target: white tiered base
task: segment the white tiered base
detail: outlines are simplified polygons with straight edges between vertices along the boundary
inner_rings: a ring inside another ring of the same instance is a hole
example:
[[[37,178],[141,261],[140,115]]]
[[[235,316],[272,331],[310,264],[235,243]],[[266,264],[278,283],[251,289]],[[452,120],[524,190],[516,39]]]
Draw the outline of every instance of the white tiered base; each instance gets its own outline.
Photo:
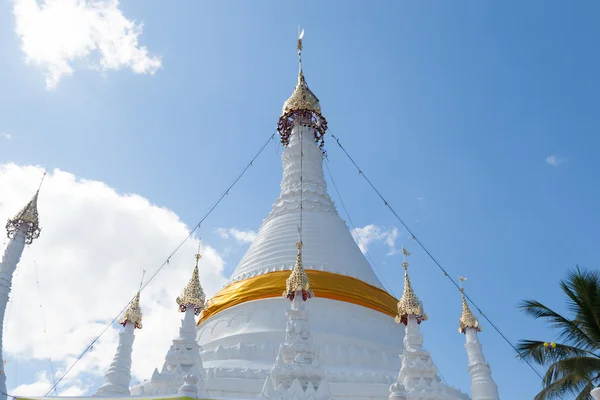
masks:
[[[390,384],[394,382],[400,369],[399,355],[403,350],[404,325],[397,325],[392,317],[357,305],[317,297],[310,300],[307,304],[314,343],[318,344],[320,361],[326,372],[332,394],[337,399],[374,399],[383,400],[388,398]],[[260,392],[267,376],[274,363],[280,344],[285,340],[286,310],[290,302],[283,297],[249,302],[222,311],[202,323],[197,330],[198,340],[203,349],[201,354],[206,374],[206,389],[209,396],[226,398],[255,399]]]

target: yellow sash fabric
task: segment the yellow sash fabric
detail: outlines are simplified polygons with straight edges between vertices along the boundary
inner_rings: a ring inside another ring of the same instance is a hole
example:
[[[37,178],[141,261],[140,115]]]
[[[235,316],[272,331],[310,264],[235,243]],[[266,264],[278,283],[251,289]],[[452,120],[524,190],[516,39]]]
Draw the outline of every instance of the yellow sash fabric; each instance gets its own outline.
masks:
[[[309,277],[312,291],[316,297],[329,299],[351,303],[375,310],[393,317],[397,315],[397,300],[385,291],[355,278],[324,271],[306,270]],[[287,270],[267,273],[228,285],[211,298],[199,319],[198,325],[210,317],[228,308],[250,301],[268,298],[281,297],[284,291],[286,280],[291,272]]]

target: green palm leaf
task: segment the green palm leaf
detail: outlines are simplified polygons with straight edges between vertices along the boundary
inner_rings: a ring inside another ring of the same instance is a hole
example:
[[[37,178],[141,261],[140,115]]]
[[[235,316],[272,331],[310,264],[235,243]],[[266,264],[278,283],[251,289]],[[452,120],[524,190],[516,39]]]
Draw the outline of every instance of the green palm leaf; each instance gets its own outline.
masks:
[[[524,301],[519,306],[527,315],[547,322],[551,328],[557,331],[557,344],[549,346],[547,342],[532,340],[523,340],[518,343],[517,348],[521,356],[547,368],[543,381],[543,388],[534,399],[539,400],[565,399],[565,396],[575,396],[576,400],[593,400],[589,392],[600,383],[600,273],[583,270],[578,267],[567,273],[566,279],[560,282],[560,286],[566,298],[565,300],[570,317],[563,316],[540,302],[533,300]]]

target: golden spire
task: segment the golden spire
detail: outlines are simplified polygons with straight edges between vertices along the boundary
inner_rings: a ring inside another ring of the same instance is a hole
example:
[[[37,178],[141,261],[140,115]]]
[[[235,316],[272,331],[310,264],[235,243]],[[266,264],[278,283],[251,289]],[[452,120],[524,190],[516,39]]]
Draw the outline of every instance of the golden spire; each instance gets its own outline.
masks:
[[[402,250],[404,260],[402,265],[405,271],[404,282],[404,289],[402,297],[397,304],[398,314],[395,319],[397,323],[402,323],[407,324],[409,315],[413,315],[416,317],[419,324],[423,321],[428,319],[428,315],[424,312],[422,303],[414,292],[408,274],[408,267],[409,265],[405,258],[411,254],[403,247]]]
[[[465,333],[467,329],[471,328],[481,332],[482,328],[480,327],[479,322],[475,315],[471,311],[469,307],[464,293],[464,289],[462,286],[462,282],[468,279],[460,276],[459,275],[460,289],[462,300],[462,313],[459,322],[459,333]]]
[[[303,74],[302,63],[302,54],[304,29],[299,34],[297,48],[298,50],[299,66],[298,82],[292,95],[284,104],[282,112],[282,116],[293,111],[311,111],[321,114],[321,109],[319,100],[315,95],[308,87]]]
[[[199,243],[198,252],[195,256],[196,260],[195,268],[194,268],[192,276],[188,284],[183,290],[181,296],[177,297],[176,301],[179,306],[179,312],[185,312],[189,306],[194,308],[195,315],[199,315],[203,308],[204,308],[206,297],[200,284],[199,277],[198,263],[201,257],[199,250],[200,250],[201,240]]]
[[[293,301],[296,291],[302,290],[302,299],[305,300],[314,296],[310,288],[310,282],[308,276],[305,271],[302,264],[302,256],[301,251],[303,243],[300,241],[296,243],[298,251],[296,259],[296,263],[290,275],[286,281],[286,290],[282,295]]]
[[[16,214],[14,218],[8,220],[6,226],[8,237],[11,238],[15,236],[22,224],[27,224],[28,226],[26,234],[26,244],[31,244],[33,240],[38,238],[40,234],[39,220],[37,204],[40,189],[46,174],[45,172],[38,188],[38,189],[31,200],[26,205],[20,212]]]
[[[122,318],[122,319],[118,322],[124,326],[128,323],[134,324],[134,328],[141,329],[142,327],[142,314],[139,301],[140,301],[140,291],[138,290],[135,297],[129,305]]]

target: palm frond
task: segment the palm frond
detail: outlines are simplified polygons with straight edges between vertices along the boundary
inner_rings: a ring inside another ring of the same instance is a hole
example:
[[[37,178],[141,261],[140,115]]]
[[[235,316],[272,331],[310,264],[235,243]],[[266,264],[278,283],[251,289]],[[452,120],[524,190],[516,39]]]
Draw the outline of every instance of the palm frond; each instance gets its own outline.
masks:
[[[548,368],[543,378],[543,387],[534,400],[550,400],[573,396],[578,400],[592,400],[590,391],[600,383],[600,273],[596,271],[588,271],[578,268],[567,273],[566,278],[559,283],[566,298],[567,309],[573,318],[567,318],[534,299],[525,301],[518,305],[526,314],[534,318],[545,320],[550,326],[558,331],[559,344],[549,348],[541,341],[521,340],[516,347],[522,356]]]
[[[569,374],[548,384],[536,395],[535,400],[548,400],[563,399],[568,395],[579,396],[583,390],[587,387],[589,381],[572,374]]]
[[[532,360],[541,365],[545,365],[554,362],[570,357],[578,357],[587,355],[589,356],[594,354],[585,350],[575,347],[562,344],[556,344],[556,348],[549,350],[544,346],[545,342],[529,340],[520,340],[516,346],[521,357]]]
[[[595,271],[583,271],[578,267],[575,271],[568,271],[566,280],[561,281],[561,289],[569,298],[567,304],[569,310],[575,315],[575,319],[584,332],[598,344],[600,343],[600,275]]]
[[[568,319],[541,303],[534,300],[526,300],[519,305],[519,308],[528,315],[538,319],[546,319],[549,323],[551,327],[559,331],[559,340],[568,344],[586,349],[597,349],[597,343],[592,340],[581,328],[576,322]]]

